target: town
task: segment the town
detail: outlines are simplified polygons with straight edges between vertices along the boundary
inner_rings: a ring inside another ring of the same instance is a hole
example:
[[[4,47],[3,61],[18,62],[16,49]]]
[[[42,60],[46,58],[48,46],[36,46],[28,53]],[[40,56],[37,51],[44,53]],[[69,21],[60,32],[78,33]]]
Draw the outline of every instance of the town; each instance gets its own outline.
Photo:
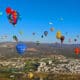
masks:
[[[10,70],[16,72],[22,72],[20,71],[25,72],[23,71],[27,72],[31,72],[29,71],[34,72],[42,72],[51,73],[49,72],[54,73],[72,73],[79,74],[80,72],[80,60],[79,59],[67,58],[61,55],[53,55],[49,58],[50,57],[36,58],[19,58],[21,57],[17,58],[13,58],[5,60],[0,60],[0,71],[5,71],[3,70],[7,71]]]

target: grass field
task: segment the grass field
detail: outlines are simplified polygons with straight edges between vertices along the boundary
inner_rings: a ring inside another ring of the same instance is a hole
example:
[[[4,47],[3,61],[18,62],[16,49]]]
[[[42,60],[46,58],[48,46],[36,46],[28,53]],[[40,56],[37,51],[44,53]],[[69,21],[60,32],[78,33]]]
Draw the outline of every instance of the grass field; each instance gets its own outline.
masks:
[[[11,73],[0,73],[0,80],[40,80],[40,78],[44,80],[80,80],[80,74],[53,74],[49,73],[51,74],[47,73],[34,73],[34,78],[33,79],[29,79],[26,77],[22,77],[25,75],[21,74],[12,74],[16,76],[14,78],[10,78]]]

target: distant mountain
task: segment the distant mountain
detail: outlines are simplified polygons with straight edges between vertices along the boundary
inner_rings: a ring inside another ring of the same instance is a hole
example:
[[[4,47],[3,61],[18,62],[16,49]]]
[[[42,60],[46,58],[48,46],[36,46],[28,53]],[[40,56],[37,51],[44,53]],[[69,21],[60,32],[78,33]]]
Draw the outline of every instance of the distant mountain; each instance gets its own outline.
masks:
[[[35,42],[23,42],[27,45],[28,49],[25,53],[24,56],[24,57],[31,56],[29,57],[35,56],[33,57],[37,56],[35,57],[42,56],[47,56],[56,54],[57,55],[63,55],[67,57],[79,58],[79,56],[77,56],[74,52],[74,48],[76,47],[80,47],[80,44],[62,44],[62,45],[58,43],[41,43],[38,47],[38,44],[37,46]],[[0,43],[0,57],[3,56],[7,58],[10,57],[8,58],[13,57],[19,57],[19,55],[16,50],[15,47],[17,43],[15,42],[4,42]]]

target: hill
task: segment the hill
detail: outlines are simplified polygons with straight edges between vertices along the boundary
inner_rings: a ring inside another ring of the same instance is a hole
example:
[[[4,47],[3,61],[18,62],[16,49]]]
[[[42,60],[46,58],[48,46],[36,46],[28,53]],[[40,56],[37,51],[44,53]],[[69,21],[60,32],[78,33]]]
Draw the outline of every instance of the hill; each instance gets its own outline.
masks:
[[[35,45],[37,44],[33,42],[24,42],[27,46],[28,48],[23,56],[26,57],[38,57],[45,56],[46,57],[47,56],[56,54],[57,55],[63,55],[67,57],[78,58],[80,57],[78,56],[74,53],[74,48],[76,47],[80,47],[80,44],[62,44],[62,45],[58,43],[42,43],[38,46],[39,45]],[[14,57],[19,57],[19,54],[17,52],[15,47],[17,43],[15,42],[4,42],[0,43],[0,57],[4,57],[8,58],[9,56],[9,58]]]

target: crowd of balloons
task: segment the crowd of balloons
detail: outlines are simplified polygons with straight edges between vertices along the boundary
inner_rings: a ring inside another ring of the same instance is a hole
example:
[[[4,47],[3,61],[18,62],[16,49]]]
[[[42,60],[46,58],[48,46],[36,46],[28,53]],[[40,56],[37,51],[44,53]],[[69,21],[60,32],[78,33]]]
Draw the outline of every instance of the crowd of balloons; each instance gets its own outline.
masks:
[[[7,7],[5,11],[6,12],[9,23],[13,25],[13,26],[17,26],[16,25],[20,19],[20,13],[19,12],[15,10],[10,7]],[[14,41],[18,42],[17,43],[16,48],[17,52],[21,55],[26,51],[27,47],[24,43],[20,43],[18,37],[16,35],[12,35],[14,36],[12,37]],[[57,31],[56,34],[56,36],[55,36],[57,40],[60,40],[61,44],[63,43],[66,37],[65,35],[68,35],[68,31],[67,33],[66,31],[64,36],[61,31]],[[44,30],[40,37],[43,38],[48,36],[49,32],[48,30]],[[68,41],[70,44],[72,41],[77,42],[80,36],[78,34],[75,39],[74,37],[73,41],[72,38],[69,38]],[[9,37],[6,35],[2,36],[1,35],[0,39],[5,39]],[[54,30],[54,27],[51,27],[50,30],[52,32],[54,32],[55,28]],[[20,30],[19,33],[21,35],[23,35],[24,34],[22,30]],[[41,41],[36,41],[36,45],[39,46],[40,42]],[[37,33],[36,32],[32,32],[32,34],[34,37]],[[62,17],[58,20],[63,21],[64,19]],[[53,25],[53,23],[51,22],[49,22],[49,25]],[[0,16],[1,15],[4,13],[0,12]]]
[[[6,13],[9,21],[11,24],[15,26],[20,18],[20,16],[19,12],[16,12],[18,11],[11,9],[13,8],[7,7],[6,9]],[[17,43],[16,48],[17,52],[21,55],[26,51],[27,47],[24,43],[22,43],[17,41],[19,41],[16,35],[13,35],[13,40],[19,43]],[[22,35],[24,33],[21,31],[19,31],[19,34]]]

